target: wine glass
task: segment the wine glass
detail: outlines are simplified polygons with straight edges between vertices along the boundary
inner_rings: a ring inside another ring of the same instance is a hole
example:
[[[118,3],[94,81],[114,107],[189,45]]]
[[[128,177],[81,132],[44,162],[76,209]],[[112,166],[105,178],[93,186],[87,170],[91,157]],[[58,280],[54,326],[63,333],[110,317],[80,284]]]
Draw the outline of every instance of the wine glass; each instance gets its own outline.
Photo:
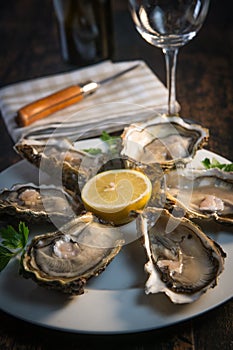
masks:
[[[168,92],[168,115],[172,115],[177,114],[176,103],[176,68],[177,56],[179,48],[194,38],[197,33],[200,29],[206,17],[208,11],[210,0],[129,0],[129,4],[132,17],[138,31],[144,39],[154,46],[161,48],[165,56],[166,68],[166,76]]]

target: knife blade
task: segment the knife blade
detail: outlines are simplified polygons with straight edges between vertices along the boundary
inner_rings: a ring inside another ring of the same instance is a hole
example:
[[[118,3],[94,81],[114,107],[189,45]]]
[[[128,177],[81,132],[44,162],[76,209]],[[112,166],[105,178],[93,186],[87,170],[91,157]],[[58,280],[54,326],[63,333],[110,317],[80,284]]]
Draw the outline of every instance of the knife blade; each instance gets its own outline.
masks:
[[[123,75],[137,68],[141,64],[139,63],[132,66],[98,82],[92,81],[88,81],[84,83],[76,85],[72,85],[64,89],[58,91],[43,98],[37,100],[24,106],[18,110],[16,120],[18,126],[23,127],[27,126],[38,120],[48,117],[50,115],[71,105],[81,101],[86,97],[92,94],[99,88],[103,85],[107,84],[113,81]]]

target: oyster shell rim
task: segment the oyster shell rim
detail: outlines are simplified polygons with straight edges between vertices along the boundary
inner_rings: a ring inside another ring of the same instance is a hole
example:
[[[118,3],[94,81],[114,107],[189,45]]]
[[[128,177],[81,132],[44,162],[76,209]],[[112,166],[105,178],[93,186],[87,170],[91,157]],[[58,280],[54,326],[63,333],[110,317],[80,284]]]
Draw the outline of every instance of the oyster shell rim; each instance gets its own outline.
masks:
[[[172,215],[167,209],[163,208],[147,207],[146,209],[140,212],[136,220],[137,228],[138,232],[140,232],[143,238],[143,243],[147,256],[148,260],[145,265],[145,270],[148,274],[148,278],[145,285],[145,294],[163,292],[170,298],[173,303],[177,304],[190,303],[196,300],[204,293],[210,288],[216,287],[219,276],[224,270],[224,259],[226,258],[226,254],[218,243],[205,234],[199,226],[191,220],[185,217],[179,218]],[[160,269],[155,266],[155,260],[154,260],[150,245],[149,230],[152,226],[151,227],[149,223],[149,229],[148,227],[147,212],[153,212],[157,214],[164,215],[169,215],[173,220],[186,223],[190,225],[205,239],[209,242],[211,247],[213,251],[219,258],[219,265],[216,277],[211,280],[207,285],[193,293],[188,293],[182,290],[176,291],[171,285],[161,278],[161,273]],[[158,284],[156,286],[154,281]]]
[[[89,212],[81,215],[70,221],[57,230],[49,233],[40,234],[33,237],[31,241],[28,245],[24,253],[21,258],[20,267],[20,274],[27,279],[30,278],[39,285],[51,289],[63,292],[64,294],[73,295],[80,295],[84,293],[84,288],[87,282],[90,278],[98,275],[106,269],[106,268],[120,251],[124,242],[121,240],[115,240],[115,246],[111,248],[107,248],[111,251],[104,259],[95,266],[91,273],[89,273],[89,270],[81,275],[68,278],[62,277],[51,277],[43,271],[41,273],[40,267],[33,266],[34,262],[34,257],[31,257],[32,252],[35,244],[44,239],[55,238],[58,236],[60,237],[65,236],[65,231],[74,223],[78,222],[82,219],[91,220],[99,222],[99,219]],[[31,260],[33,260],[33,264],[31,264]]]
[[[23,208],[23,206],[16,206],[10,203],[7,204],[1,203],[1,197],[0,200],[0,215],[9,215],[10,217],[15,216],[19,220],[24,220],[29,223],[36,222],[46,222],[50,223],[54,218],[57,220],[62,220],[67,217],[67,213],[60,212],[56,211],[51,212],[47,212],[45,208],[39,211],[34,210],[28,207]],[[18,183],[14,184],[9,188],[5,188],[7,187],[2,188],[0,192],[0,196],[5,192],[9,192],[18,191],[22,188],[28,189],[26,188],[35,189],[42,197],[42,203],[43,201],[43,191],[52,190],[59,192],[64,196],[69,203],[73,210],[76,204],[80,204],[80,214],[83,209],[81,201],[76,203],[74,194],[72,195],[71,191],[51,184],[45,184],[37,185],[31,182],[29,183]],[[75,202],[73,207],[72,202]]]
[[[219,223],[233,225],[233,212],[231,217],[226,217],[219,215],[216,211],[212,212],[204,212],[196,211],[195,209],[187,207],[187,206],[169,192],[168,187],[166,191],[167,202],[173,207],[177,207],[178,211],[180,209],[184,210],[184,215],[191,219],[198,219],[209,220],[213,219]],[[231,183],[233,188],[233,172],[226,172],[221,170],[217,168],[213,168],[211,169],[200,169],[202,170],[187,169],[184,171],[183,176],[190,177],[190,181],[197,179],[208,177],[215,177],[221,181],[225,181]],[[172,172],[164,176],[171,176]]]
[[[145,122],[137,123],[133,123],[126,127],[124,129],[121,135],[122,141],[122,148],[121,155],[128,157],[129,159],[133,159],[133,157],[129,155],[125,152],[125,141],[133,131],[133,128],[137,129],[141,131],[145,130],[146,128],[150,126],[169,123],[179,125],[185,129],[192,130],[192,126],[198,133],[199,131],[200,135],[193,145],[193,149],[190,155],[183,158],[177,157],[179,158],[163,161],[165,162],[154,162],[158,164],[164,169],[170,170],[177,166],[183,165],[184,166],[191,161],[194,157],[197,151],[202,148],[207,144],[209,137],[209,129],[205,128],[198,124],[186,122],[184,119],[178,116],[169,116],[162,114],[150,119]]]

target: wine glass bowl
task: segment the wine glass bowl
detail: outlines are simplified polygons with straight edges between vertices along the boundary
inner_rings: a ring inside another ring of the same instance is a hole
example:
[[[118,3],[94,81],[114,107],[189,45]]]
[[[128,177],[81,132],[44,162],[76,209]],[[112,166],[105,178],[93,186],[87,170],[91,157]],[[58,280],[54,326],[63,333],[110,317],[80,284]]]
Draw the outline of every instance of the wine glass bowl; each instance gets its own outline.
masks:
[[[137,30],[146,41],[153,45],[162,49],[166,60],[166,68],[168,95],[168,115],[172,115],[177,113],[176,102],[176,86],[175,82],[176,64],[178,49],[194,38],[200,29],[205,19],[208,12],[209,4],[210,0],[129,0],[130,11]]]

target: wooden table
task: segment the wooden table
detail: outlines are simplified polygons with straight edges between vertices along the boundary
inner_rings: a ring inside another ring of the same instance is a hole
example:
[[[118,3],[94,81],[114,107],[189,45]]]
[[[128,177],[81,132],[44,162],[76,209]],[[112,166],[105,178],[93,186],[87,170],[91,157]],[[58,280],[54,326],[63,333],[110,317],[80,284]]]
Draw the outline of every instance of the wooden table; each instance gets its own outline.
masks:
[[[178,61],[177,84],[177,98],[181,105],[181,115],[200,123],[210,129],[210,139],[207,148],[227,158],[232,160],[233,92],[233,26],[232,15],[233,7],[232,2],[212,0],[210,9],[206,22],[197,37],[180,50]],[[233,349],[233,301],[231,300],[204,314],[187,321],[163,329],[134,334],[116,335],[96,335],[74,334],[52,330],[29,324],[0,311],[0,349],[4,350],[11,349],[37,350],[48,349],[95,349],[99,348],[124,349],[168,349],[181,350],[196,349],[227,350]],[[51,0],[20,1],[8,0],[0,3],[0,25],[1,41],[0,58],[1,64],[0,68],[1,86],[20,81],[77,69],[77,67],[63,62],[61,57],[56,23]],[[113,0],[114,47],[113,60],[144,59],[158,77],[165,83],[165,75],[164,58],[161,51],[144,42],[134,28],[127,9],[127,1],[121,0]],[[0,119],[0,171],[20,160],[13,150],[13,143],[7,132],[2,119]]]

